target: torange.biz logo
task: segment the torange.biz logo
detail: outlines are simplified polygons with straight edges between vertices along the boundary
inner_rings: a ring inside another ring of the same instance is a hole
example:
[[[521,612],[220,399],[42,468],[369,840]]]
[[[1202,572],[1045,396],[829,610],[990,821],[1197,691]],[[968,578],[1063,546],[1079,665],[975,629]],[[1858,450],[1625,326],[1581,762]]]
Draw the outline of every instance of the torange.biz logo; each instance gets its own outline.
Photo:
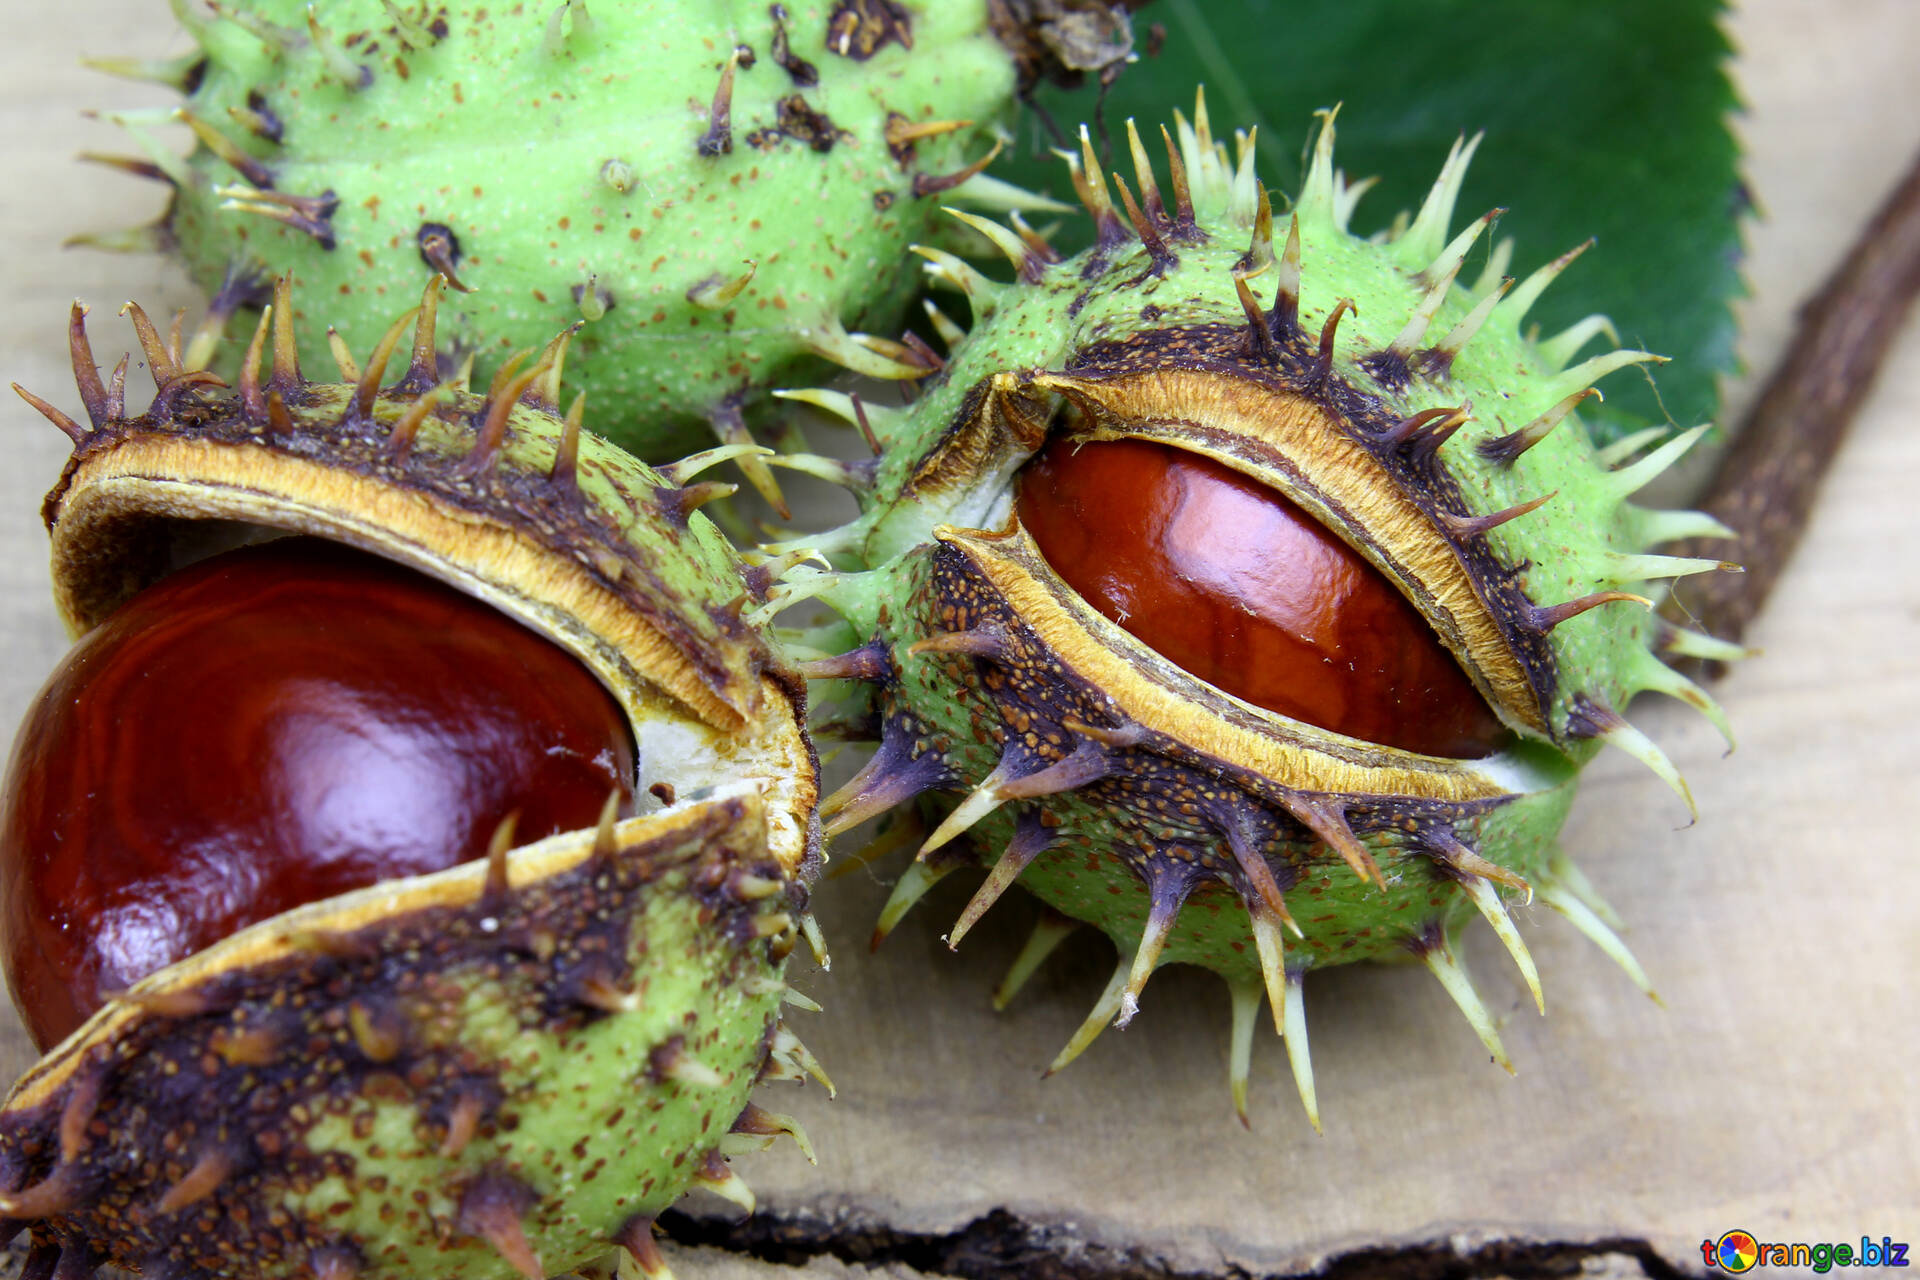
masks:
[[[1736,1274],[1745,1273],[1759,1266],[1808,1268],[1818,1273],[1824,1273],[1835,1267],[1865,1266],[1908,1267],[1907,1244],[1883,1236],[1877,1243],[1870,1237],[1862,1237],[1857,1251],[1851,1243],[1763,1243],[1744,1230],[1731,1230],[1714,1240],[1703,1240],[1701,1248],[1706,1265]]]

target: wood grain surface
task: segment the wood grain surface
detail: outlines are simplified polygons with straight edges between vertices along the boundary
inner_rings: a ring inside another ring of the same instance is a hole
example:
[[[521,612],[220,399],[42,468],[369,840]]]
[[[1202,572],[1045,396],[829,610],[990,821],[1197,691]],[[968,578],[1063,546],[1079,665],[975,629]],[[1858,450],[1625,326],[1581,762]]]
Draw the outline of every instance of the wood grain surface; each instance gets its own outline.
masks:
[[[975,1222],[1009,1223],[1045,1259],[1110,1271],[1258,1274],[1301,1271],[1356,1250],[1424,1245],[1468,1254],[1495,1241],[1600,1244],[1591,1269],[1700,1271],[1700,1242],[1735,1227],[1790,1242],[1920,1236],[1920,926],[1920,848],[1909,817],[1920,738],[1920,330],[1908,325],[1826,489],[1814,526],[1749,640],[1765,650],[1719,686],[1741,741],[1730,757],[1706,724],[1675,706],[1644,701],[1633,714],[1691,779],[1700,821],[1634,762],[1607,757],[1593,768],[1563,842],[1620,911],[1667,1007],[1656,1007],[1556,915],[1536,907],[1521,921],[1547,987],[1542,1019],[1492,936],[1470,931],[1466,959],[1501,1022],[1518,1078],[1500,1072],[1423,969],[1367,967],[1315,976],[1306,999],[1326,1134],[1305,1124],[1277,1041],[1256,1047],[1252,1129],[1235,1122],[1226,1089],[1227,993],[1205,973],[1174,968],[1155,977],[1132,1028],[1109,1033],[1069,1071],[1043,1082],[1039,1073],[1091,1005],[1113,961],[1105,941],[1069,945],[1003,1016],[987,998],[1033,915],[1025,903],[1000,907],[955,956],[939,941],[972,887],[946,883],[872,956],[864,941],[897,862],[831,882],[819,895],[835,964],[799,980],[827,1009],[795,1020],[840,1087],[838,1101],[785,1085],[768,1103],[802,1117],[821,1152],[817,1169],[785,1150],[739,1162],[796,1255],[907,1240],[880,1274],[964,1268],[939,1250]],[[60,249],[66,236],[150,220],[162,191],[73,159],[80,150],[125,150],[115,130],[82,110],[165,103],[169,96],[80,69],[82,54],[168,54],[184,48],[159,0],[74,0],[16,15],[1,46],[0,373],[71,409],[76,404],[64,350],[65,309],[76,295],[92,304],[105,362],[126,340],[112,314],[130,296],[157,314],[192,301],[179,272],[155,258]],[[1750,185],[1766,219],[1752,226],[1743,351],[1752,370],[1770,368],[1790,339],[1792,316],[1920,146],[1920,5],[1911,0],[1759,0],[1732,13]],[[13,723],[66,645],[49,603],[38,499],[58,474],[67,441],[11,396],[0,404],[0,722]],[[722,1253],[678,1251],[681,1276],[769,1275],[786,1269]],[[0,1073],[11,1079],[33,1056],[7,1014]],[[820,1276],[867,1273],[827,1257],[806,1267]],[[1750,396],[1752,376],[1729,388],[1732,413]],[[718,1202],[693,1201],[694,1216],[725,1216]]]

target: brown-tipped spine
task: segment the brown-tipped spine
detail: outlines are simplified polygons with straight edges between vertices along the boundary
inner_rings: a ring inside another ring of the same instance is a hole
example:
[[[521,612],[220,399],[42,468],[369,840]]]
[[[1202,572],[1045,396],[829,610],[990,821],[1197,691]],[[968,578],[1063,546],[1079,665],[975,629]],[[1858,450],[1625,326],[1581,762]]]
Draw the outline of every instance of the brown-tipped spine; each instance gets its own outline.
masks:
[[[510,894],[511,888],[508,874],[507,855],[513,847],[515,832],[520,814],[517,809],[506,815],[496,827],[489,841],[486,874],[480,899],[492,909],[504,906]]]
[[[1526,451],[1542,441],[1576,406],[1589,396],[1605,399],[1597,388],[1589,387],[1566,397],[1544,413],[1516,431],[1481,441],[1476,447],[1483,457],[1509,467]]]
[[[1447,411],[1445,416],[1422,423],[1410,430],[1399,444],[1400,449],[1409,457],[1420,463],[1428,463],[1445,443],[1472,419],[1472,407],[1469,401]]]
[[[486,1108],[485,1100],[480,1094],[471,1090],[463,1090],[458,1093],[448,1114],[444,1134],[437,1153],[443,1158],[450,1160],[460,1156],[477,1133]]]
[[[1332,374],[1339,322],[1348,311],[1357,314],[1357,306],[1351,298],[1342,298],[1336,304],[1323,325],[1318,340],[1318,349],[1313,366],[1308,375],[1309,385],[1316,387],[1324,383]]]
[[[1044,234],[1029,225],[1018,209],[1009,213],[1009,222],[1028,250],[1030,260],[1038,263],[1040,268],[1057,264],[1062,260],[1061,255],[1046,238]]]
[[[67,1099],[62,1107],[58,1131],[60,1160],[64,1164],[74,1163],[83,1153],[88,1141],[88,1130],[98,1109],[106,1078],[105,1068],[97,1062],[77,1073]]]
[[[449,286],[462,293],[473,293],[475,289],[461,281],[456,272],[460,254],[457,240],[451,228],[439,223],[425,223],[416,231],[416,246],[422,260],[434,272],[445,279]]]
[[[662,487],[654,491],[653,502],[663,517],[674,524],[684,526],[691,514],[708,503],[727,497],[738,491],[739,485],[725,482],[701,481],[679,487]]]
[[[923,198],[944,192],[959,186],[985,170],[1000,154],[1004,143],[996,139],[986,155],[954,172],[943,175],[915,174],[910,187],[915,197]]]
[[[520,403],[541,412],[552,414],[559,412],[558,403],[566,356],[573,340],[585,323],[577,320],[552,338],[537,359],[542,375],[532,383],[520,397]]]
[[[58,1215],[74,1207],[81,1199],[81,1182],[79,1165],[64,1162],[42,1180],[22,1190],[0,1195],[0,1217],[25,1220],[35,1220]]]
[[[1098,249],[1105,250],[1113,248],[1126,241],[1126,230],[1114,208],[1086,127],[1080,127],[1080,154],[1077,161],[1070,160],[1070,174],[1078,197],[1095,220]]]
[[[156,1205],[156,1212],[163,1215],[175,1213],[204,1199],[215,1192],[235,1170],[236,1162],[229,1151],[215,1146],[201,1153],[187,1172],[166,1191]]]
[[[1650,609],[1653,603],[1645,596],[1619,590],[1603,590],[1550,606],[1533,606],[1527,618],[1531,628],[1541,634],[1546,634],[1565,622],[1590,610],[1606,604],[1620,602],[1634,602]]]
[[[943,654],[961,654],[997,661],[1004,659],[1007,643],[1005,635],[999,629],[985,627],[966,631],[941,633],[925,637],[909,646],[909,655],[916,656],[930,653]]]
[[[955,778],[942,755],[933,749],[915,753],[918,736],[911,722],[902,717],[893,717],[883,728],[880,747],[855,777],[822,802],[820,811],[825,835],[836,835],[903,804],[930,789],[954,785]]]
[[[495,393],[490,393],[484,404],[485,415],[474,445],[462,467],[465,475],[476,478],[490,471],[497,462],[504,445],[508,420],[520,396],[545,372],[542,365],[516,375]]]
[[[251,184],[263,190],[272,190],[275,186],[275,175],[262,163],[253,157],[191,110],[183,108],[177,113],[204,146]]]
[[[277,389],[270,389],[267,394],[266,414],[268,435],[284,441],[292,439],[295,434],[296,428],[281,392]]]
[[[265,423],[267,407],[260,380],[260,369],[268,333],[272,320],[273,306],[269,305],[263,309],[248,347],[241,361],[238,390],[243,415],[250,424]]]
[[[876,435],[872,426],[863,401],[857,393],[850,393],[849,400],[858,428],[869,447],[872,456],[876,458],[880,457],[884,448]]]
[[[440,382],[436,346],[436,326],[439,301],[447,281],[444,273],[436,273],[424,288],[415,324],[415,333],[408,371],[394,388],[395,393],[422,394]]]
[[[1255,360],[1269,364],[1274,363],[1277,357],[1276,347],[1265,316],[1248,283],[1249,276],[1237,269],[1232,275],[1237,297],[1248,321],[1247,340],[1248,355]]]
[[[1124,179],[1116,172],[1112,176],[1126,211],[1128,219],[1141,242],[1148,251],[1153,263],[1152,273],[1158,274],[1177,264],[1178,260],[1147,216],[1136,202]]]
[[[1163,123],[1161,130],[1170,164],[1170,177],[1174,198],[1171,235],[1175,240],[1190,241],[1195,238],[1198,228],[1190,190],[1189,180],[1181,153]]]
[[[138,178],[163,183],[177,189],[177,184],[172,175],[150,160],[140,157],[87,151],[79,153],[76,157],[80,161],[107,167]]]
[[[316,1246],[308,1255],[308,1266],[313,1280],[356,1280],[364,1267],[358,1251],[351,1246],[343,1243]]]
[[[94,428],[101,428],[118,416],[110,413],[108,393],[100,378],[90,345],[85,324],[87,309],[76,300],[72,305],[69,323],[69,350],[76,385]]]
[[[130,316],[151,377],[157,390],[164,388],[181,374],[174,352],[161,339],[150,319],[138,304],[130,301],[123,308],[121,314]],[[109,394],[110,405],[116,397]]]
[[[1371,852],[1361,843],[1349,824],[1343,811],[1329,799],[1312,800],[1300,794],[1284,798],[1283,803],[1288,812],[1338,853],[1362,882],[1370,880],[1380,887],[1385,888],[1384,878]]]
[[[12,388],[18,395],[70,438],[77,447],[87,439],[89,432],[56,407],[16,383],[11,383]]]
[[[411,454],[420,428],[436,406],[452,392],[451,384],[440,384],[417,396],[395,421],[390,431],[386,447],[387,456],[394,464],[404,463]]]
[[[1457,514],[1443,510],[1437,513],[1438,520],[1458,538],[1471,538],[1483,536],[1492,529],[1537,510],[1558,495],[1556,490],[1529,501],[1485,515],[1477,516]]]
[[[1270,331],[1276,339],[1284,340],[1296,334],[1299,328],[1298,316],[1301,281],[1301,246],[1298,212],[1291,217],[1288,235],[1278,263],[1278,276],[1274,300],[1269,319]]]
[[[1126,128],[1130,155],[1135,171],[1135,177],[1140,189],[1140,199],[1145,213],[1156,226],[1167,221],[1164,203],[1156,181],[1150,158],[1142,142],[1134,120],[1129,118]]]
[[[107,410],[116,421],[124,418],[125,393],[125,382],[130,360],[130,354],[124,354],[116,364],[108,381]]]
[[[377,343],[359,377],[348,414],[347,421],[362,422],[368,421],[389,361],[404,332],[415,321],[415,312],[409,312],[395,321]]]
[[[842,679],[884,683],[894,678],[895,671],[889,646],[878,637],[840,655],[796,664],[797,670],[806,679]]]
[[[556,448],[555,458],[549,470],[549,483],[557,487],[578,492],[578,456],[583,422],[586,393],[583,391],[576,396],[566,413],[561,436]]]
[[[1530,901],[1533,892],[1530,883],[1519,874],[1486,859],[1460,841],[1449,828],[1435,828],[1423,833],[1422,843],[1429,855],[1452,871],[1479,876],[1528,895]]]
[[[1298,937],[1301,931],[1291,916],[1284,900],[1284,891],[1264,853],[1265,841],[1263,837],[1273,824],[1271,818],[1262,812],[1257,814],[1236,808],[1223,814],[1213,814],[1213,823],[1223,834],[1243,880],[1242,898],[1250,904],[1257,903]]]
[[[456,1223],[465,1234],[485,1239],[506,1262],[528,1280],[544,1280],[545,1270],[527,1239],[521,1217],[539,1199],[532,1190],[510,1174],[491,1169],[469,1182],[462,1193]]]
[[[268,382],[268,388],[279,391],[283,398],[291,398],[304,387],[297,351],[297,337],[294,329],[293,280],[291,274],[283,274],[275,280],[272,313],[273,366]]]
[[[284,192],[251,188],[221,187],[215,193],[223,197],[222,209],[259,215],[312,236],[322,249],[330,251],[338,246],[330,219],[340,203],[337,194],[329,188],[317,196],[302,196]]]
[[[612,1243],[626,1252],[642,1274],[650,1280],[658,1280],[670,1272],[654,1235],[654,1218],[650,1215],[638,1214],[628,1219],[614,1236]]]
[[[1017,817],[1013,836],[990,872],[968,903],[945,939],[950,949],[956,950],[965,936],[1031,863],[1053,843],[1053,832],[1043,824],[1037,812],[1030,810]]]

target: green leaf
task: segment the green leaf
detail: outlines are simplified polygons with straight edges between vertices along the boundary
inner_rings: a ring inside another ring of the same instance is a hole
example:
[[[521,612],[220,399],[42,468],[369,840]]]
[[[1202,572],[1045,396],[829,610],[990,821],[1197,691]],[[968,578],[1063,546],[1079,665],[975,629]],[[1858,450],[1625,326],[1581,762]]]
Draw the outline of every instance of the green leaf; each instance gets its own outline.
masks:
[[[1729,47],[1718,26],[1719,0],[1310,0],[1203,5],[1202,0],[1161,0],[1134,16],[1140,44],[1153,22],[1165,26],[1164,46],[1126,70],[1107,96],[1105,117],[1117,135],[1130,115],[1155,124],[1191,107],[1195,84],[1205,84],[1216,135],[1251,123],[1260,129],[1263,180],[1282,191],[1296,190],[1317,109],[1339,105],[1339,158],[1349,176],[1381,176],[1354,219],[1357,232],[1386,225],[1397,210],[1417,206],[1456,135],[1486,131],[1459,206],[1460,220],[1497,205],[1508,209],[1497,232],[1517,241],[1512,271],[1518,277],[1591,236],[1598,240],[1530,313],[1548,335],[1594,311],[1612,317],[1623,343],[1669,355],[1673,361],[1646,378],[1615,377],[1608,387],[1600,433],[1607,438],[1653,421],[1691,425],[1714,418],[1717,375],[1732,368],[1734,330],[1727,303],[1740,290],[1738,221],[1747,206],[1726,117],[1736,102],[1723,66]],[[1067,185],[1036,112],[1003,178],[1060,193]],[[1096,89],[1041,91],[1038,102],[1066,131],[1095,110]]]

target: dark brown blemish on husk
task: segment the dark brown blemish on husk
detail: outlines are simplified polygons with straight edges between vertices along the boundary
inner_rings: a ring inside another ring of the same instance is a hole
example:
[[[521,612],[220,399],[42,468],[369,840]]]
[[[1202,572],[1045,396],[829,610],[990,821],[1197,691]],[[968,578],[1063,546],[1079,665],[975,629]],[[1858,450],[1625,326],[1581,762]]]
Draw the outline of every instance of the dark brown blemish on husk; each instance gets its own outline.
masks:
[[[887,43],[896,43],[906,50],[913,49],[911,19],[907,11],[891,0],[839,0],[828,17],[826,46],[831,51],[859,62],[867,61]]]
[[[424,222],[416,232],[416,243],[421,260],[433,271],[446,277],[448,285],[461,292],[472,292],[471,288],[460,281],[456,273],[456,269],[463,255],[457,235],[446,223]]]
[[[838,142],[852,142],[853,135],[837,128],[827,113],[814,110],[800,94],[793,94],[781,99],[776,105],[776,124],[753,131],[746,136],[746,141],[758,150],[771,150],[785,140],[798,141],[818,153],[829,153]]]
[[[258,88],[249,90],[246,100],[248,114],[245,121],[251,131],[265,140],[277,144],[283,141],[285,124],[267,102]]]
[[[792,52],[786,24],[790,16],[784,4],[775,3],[768,8],[773,24],[771,58],[787,72],[795,85],[802,88],[814,87],[820,82],[817,68]]]

